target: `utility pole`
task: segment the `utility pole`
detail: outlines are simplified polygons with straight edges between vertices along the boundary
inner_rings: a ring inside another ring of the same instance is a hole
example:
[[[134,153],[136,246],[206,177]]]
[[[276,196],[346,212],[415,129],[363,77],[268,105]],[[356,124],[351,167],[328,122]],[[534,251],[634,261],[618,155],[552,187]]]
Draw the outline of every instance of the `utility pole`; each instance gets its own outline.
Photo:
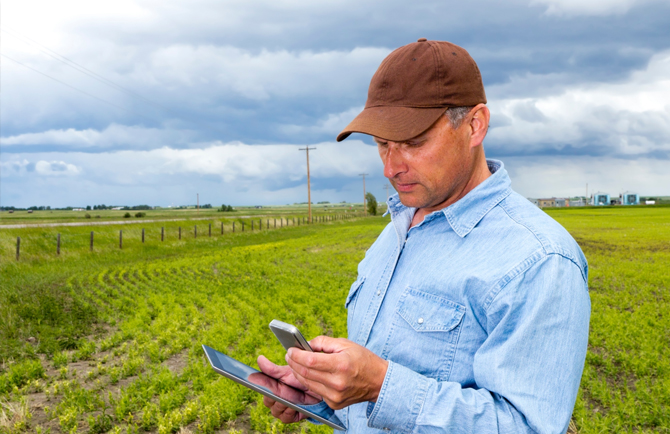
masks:
[[[363,203],[365,215],[367,215],[367,211],[366,202],[367,202],[366,197],[365,180],[365,176],[370,174],[364,173],[358,175],[363,177],[363,187],[364,201]]]
[[[385,184],[384,187],[386,191],[387,199],[387,204],[389,199],[389,195],[388,191],[389,185],[387,184]]]
[[[197,193],[197,211],[199,214],[199,193]]]
[[[306,148],[299,148],[299,150],[305,150],[306,152],[307,170],[307,178],[308,200],[308,223],[312,223],[311,200],[310,174],[309,161],[309,149],[313,150],[317,149],[314,147],[310,148],[308,145]]]

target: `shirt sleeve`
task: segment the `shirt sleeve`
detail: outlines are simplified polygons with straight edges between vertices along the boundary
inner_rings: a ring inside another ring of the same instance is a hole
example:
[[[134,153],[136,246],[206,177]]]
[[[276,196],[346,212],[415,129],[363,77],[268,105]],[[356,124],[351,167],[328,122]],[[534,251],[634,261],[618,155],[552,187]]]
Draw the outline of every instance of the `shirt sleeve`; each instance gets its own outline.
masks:
[[[590,303],[586,281],[579,266],[564,256],[551,253],[514,277],[495,294],[486,309],[487,338],[475,354],[473,367],[476,388],[464,388],[457,382],[438,381],[419,374],[403,366],[390,362],[377,402],[368,406],[368,427],[410,433],[566,433],[581,379],[587,349]]]

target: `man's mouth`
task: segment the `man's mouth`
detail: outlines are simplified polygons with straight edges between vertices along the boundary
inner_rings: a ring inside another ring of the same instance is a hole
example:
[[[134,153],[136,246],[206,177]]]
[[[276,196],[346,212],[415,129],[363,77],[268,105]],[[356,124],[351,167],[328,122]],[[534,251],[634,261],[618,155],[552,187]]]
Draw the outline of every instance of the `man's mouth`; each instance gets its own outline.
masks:
[[[417,184],[415,183],[396,183],[395,188],[396,186],[396,190],[400,193],[411,192]]]

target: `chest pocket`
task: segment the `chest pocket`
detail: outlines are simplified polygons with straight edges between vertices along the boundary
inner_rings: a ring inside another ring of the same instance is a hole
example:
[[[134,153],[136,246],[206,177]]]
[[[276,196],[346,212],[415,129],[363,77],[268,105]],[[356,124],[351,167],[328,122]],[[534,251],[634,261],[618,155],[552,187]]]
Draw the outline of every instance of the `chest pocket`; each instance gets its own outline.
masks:
[[[428,377],[443,381],[448,379],[454,359],[463,318],[465,311],[465,307],[448,299],[414,289],[410,287],[403,294],[399,300],[396,308],[395,315],[382,355],[386,359],[396,362]]]

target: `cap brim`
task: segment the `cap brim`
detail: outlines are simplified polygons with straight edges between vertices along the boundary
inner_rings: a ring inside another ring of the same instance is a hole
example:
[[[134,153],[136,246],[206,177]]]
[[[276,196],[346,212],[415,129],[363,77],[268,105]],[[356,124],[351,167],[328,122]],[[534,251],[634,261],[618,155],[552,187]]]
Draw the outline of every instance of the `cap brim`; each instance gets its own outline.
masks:
[[[396,141],[405,141],[417,136],[431,127],[447,109],[445,108],[423,108],[386,106],[365,108],[337,137],[338,142],[344,140],[352,133],[356,132],[371,135],[385,140]]]

